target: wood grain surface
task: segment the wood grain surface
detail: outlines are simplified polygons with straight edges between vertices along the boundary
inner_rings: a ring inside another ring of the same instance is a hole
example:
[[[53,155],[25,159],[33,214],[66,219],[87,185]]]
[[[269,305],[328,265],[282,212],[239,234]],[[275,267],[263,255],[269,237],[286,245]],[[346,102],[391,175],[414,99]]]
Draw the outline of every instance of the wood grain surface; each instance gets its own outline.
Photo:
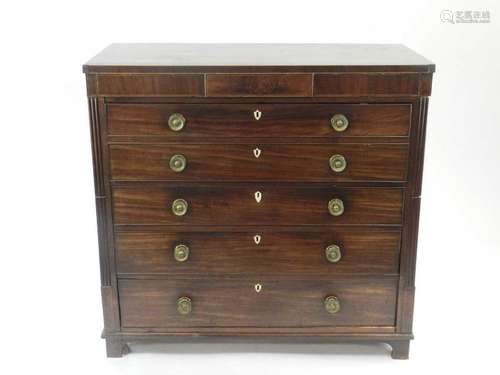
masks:
[[[131,280],[123,279],[119,280],[120,305],[123,327],[208,327],[212,326],[225,327],[286,327],[290,326],[303,327],[328,326],[394,326],[396,302],[397,280],[393,278],[366,278],[298,280],[289,283],[275,278],[257,278],[219,279]],[[324,298],[333,294],[340,300],[341,308],[337,314],[331,314],[326,311],[323,304]],[[180,296],[188,296],[192,301],[192,313],[188,315],[181,315],[177,312],[176,303]],[[262,286],[261,292],[257,293],[253,287],[259,282]]]
[[[201,183],[191,184],[171,183],[164,187],[138,184],[113,188],[114,205],[113,212],[115,224],[155,224],[178,225],[326,225],[349,224],[386,224],[398,225],[402,224],[403,188],[335,188],[322,185],[316,186],[291,186],[263,184],[205,184]],[[343,200],[345,211],[343,215],[335,217],[328,212],[328,201],[335,198]],[[177,216],[172,213],[171,206],[174,199],[184,199],[190,205],[185,216]],[[254,195],[259,190],[262,195],[261,203],[257,203]]]
[[[399,229],[347,228],[336,228],[332,230],[317,232],[275,231],[229,232],[119,232],[114,236],[117,255],[117,271],[120,275],[161,274],[176,276],[203,277],[207,275],[222,277],[226,275],[265,275],[285,278],[306,276],[313,277],[357,273],[382,274],[397,274],[399,267],[399,250],[401,235]],[[333,244],[340,247],[342,256],[337,263],[329,263],[326,257],[325,248]],[[189,258],[181,263],[174,258],[174,246],[183,244],[189,247]]]
[[[262,180],[289,181],[386,181],[402,182],[406,180],[408,144],[342,144],[326,145],[316,144],[312,145],[260,144],[234,145],[230,144],[202,145],[182,143],[184,144],[154,145],[141,145],[131,144],[110,146],[111,179],[116,180],[165,180],[188,181],[258,181]],[[175,155],[183,155],[187,162],[184,170],[178,173],[170,168],[169,161]],[[347,163],[344,171],[336,172],[331,169],[329,160],[334,155],[341,155]]]
[[[174,139],[181,139],[201,137],[286,137],[316,137],[329,138],[359,136],[396,136],[405,137],[409,135],[411,104],[325,104],[303,103],[286,104],[240,103],[188,104],[180,103],[158,104],[133,103],[127,104],[112,103],[108,106],[107,115],[109,132],[113,135],[163,136]],[[341,133],[332,129],[330,121],[334,114],[344,114],[349,120],[349,127]],[[174,113],[180,113],[186,118],[185,128],[175,133],[168,126],[168,117]],[[262,114],[260,120],[256,121],[254,117],[254,110],[260,110]]]

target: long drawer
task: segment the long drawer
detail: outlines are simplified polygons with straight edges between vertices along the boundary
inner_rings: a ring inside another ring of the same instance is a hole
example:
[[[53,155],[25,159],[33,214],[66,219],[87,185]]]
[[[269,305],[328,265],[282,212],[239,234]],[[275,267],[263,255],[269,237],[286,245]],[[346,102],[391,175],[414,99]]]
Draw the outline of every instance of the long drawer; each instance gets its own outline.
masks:
[[[187,275],[191,276],[210,275],[220,276],[229,275],[274,275],[278,277],[317,276],[331,276],[340,274],[357,273],[381,274],[398,272],[400,237],[399,229],[373,228],[336,228],[326,232],[281,231],[209,232],[119,232],[115,234],[115,243],[118,274],[167,274],[173,276]]]
[[[283,280],[264,278],[242,279],[199,279],[137,280],[121,279],[118,284],[120,299],[121,322],[123,328],[172,327],[288,327],[341,326],[393,326],[395,321],[397,278],[380,278],[319,279]],[[335,312],[327,311],[324,300],[328,297],[334,297],[338,302]]]
[[[393,136],[408,137],[411,115],[411,104],[261,104],[254,104],[109,104],[107,110],[108,130],[111,135],[163,136],[178,139],[193,137],[326,137],[351,136]],[[348,123],[346,129],[343,124],[338,132],[332,125],[333,115],[343,115]]]
[[[370,144],[290,145],[276,144],[254,145],[215,144],[211,145],[189,144],[147,145],[110,145],[111,178],[118,180],[181,180],[185,181],[204,180],[230,180],[335,181],[405,181],[408,155],[408,144]]]
[[[403,188],[379,188],[373,187],[353,188],[342,188],[330,186],[309,184],[305,185],[252,183],[248,184],[222,183],[204,184],[172,183],[167,185],[157,184],[128,183],[127,185],[115,185],[112,191],[113,197],[113,215],[115,224],[156,224],[179,225],[325,225],[348,224],[387,224],[398,225],[402,224]]]

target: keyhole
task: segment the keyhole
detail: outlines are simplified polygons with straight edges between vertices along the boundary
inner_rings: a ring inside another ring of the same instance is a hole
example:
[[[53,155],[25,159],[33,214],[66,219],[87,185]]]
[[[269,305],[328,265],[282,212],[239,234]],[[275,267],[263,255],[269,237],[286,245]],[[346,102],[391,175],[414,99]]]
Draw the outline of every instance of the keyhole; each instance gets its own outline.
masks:
[[[260,293],[262,289],[262,285],[258,283],[259,284],[255,284],[254,288],[257,293]]]
[[[260,191],[256,191],[258,192],[255,192],[254,197],[255,195],[255,199],[257,203],[260,203],[262,199],[262,193]]]
[[[258,148],[255,148],[253,151],[253,153],[255,157],[255,158],[259,158],[261,154],[262,151]]]
[[[253,112],[255,120],[258,120],[256,121],[260,120],[261,116],[262,116],[262,112],[259,110],[257,109]]]
[[[260,235],[256,235],[253,237],[255,244],[257,244],[258,245],[261,241],[261,237]]]

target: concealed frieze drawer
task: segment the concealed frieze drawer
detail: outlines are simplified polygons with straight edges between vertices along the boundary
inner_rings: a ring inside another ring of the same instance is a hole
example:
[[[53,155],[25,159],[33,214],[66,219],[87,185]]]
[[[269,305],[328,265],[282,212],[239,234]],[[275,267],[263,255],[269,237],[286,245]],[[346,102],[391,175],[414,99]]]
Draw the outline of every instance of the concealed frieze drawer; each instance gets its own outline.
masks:
[[[312,95],[313,90],[312,85],[312,74],[206,74],[206,92],[207,96],[216,97],[236,97],[259,96],[306,97]]]
[[[123,75],[111,74],[102,74],[97,77],[97,83],[96,85],[100,95],[127,96],[167,96],[190,97],[204,96],[204,76],[201,74],[143,74],[133,75],[127,74]]]

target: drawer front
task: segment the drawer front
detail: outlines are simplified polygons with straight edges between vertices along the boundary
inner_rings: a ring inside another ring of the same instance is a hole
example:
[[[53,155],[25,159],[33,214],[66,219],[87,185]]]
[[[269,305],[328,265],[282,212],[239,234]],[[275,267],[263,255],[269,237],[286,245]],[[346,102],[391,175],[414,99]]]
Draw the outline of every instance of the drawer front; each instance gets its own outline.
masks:
[[[403,188],[337,188],[311,185],[301,186],[259,184],[183,184],[177,183],[166,186],[148,186],[141,184],[113,187],[114,219],[116,224],[156,224],[179,225],[329,225],[340,224],[402,224]],[[329,202],[334,199],[341,200],[344,208],[342,216],[333,216],[329,211]],[[174,214],[173,209],[174,201],[184,199],[185,207],[185,214],[181,216]]]
[[[107,110],[108,130],[111,135],[163,136],[178,139],[193,137],[329,137],[354,136],[396,136],[407,137],[409,133],[411,110],[411,104],[259,104],[109,104]],[[344,131],[335,131],[330,121],[335,114],[342,114],[347,118],[348,126]],[[176,112],[184,117],[182,128],[175,131],[170,128],[169,120]]]
[[[166,96],[201,97],[205,95],[204,78],[204,74],[106,74],[99,74],[97,77],[97,90],[100,95],[127,96]]]
[[[415,95],[419,93],[421,80],[419,74],[383,73],[369,73],[365,74],[355,73],[333,74],[324,73],[326,74],[314,74],[314,96],[357,95]]]
[[[236,74],[206,74],[206,92],[207,96],[218,97],[224,96],[229,97],[268,96],[312,96],[312,78],[311,74]]]
[[[344,144],[322,145],[290,145],[276,144],[254,145],[233,145],[223,144],[211,145],[173,144],[160,146],[156,145],[128,145],[110,145],[111,170],[112,178],[116,180],[221,180],[247,181],[264,180],[299,181],[303,180],[316,181],[405,181],[408,151],[408,144]],[[184,163],[181,172],[170,162],[176,158],[183,158]],[[334,166],[335,159],[339,163],[340,169]]]
[[[398,272],[400,237],[399,229],[377,229],[339,228],[329,232],[274,232],[270,231],[236,232],[170,232],[166,233],[136,232],[117,232],[115,238],[118,274],[168,274],[174,276],[187,275],[191,276],[204,275],[274,275],[278,277],[309,275],[314,276],[330,276],[349,273],[369,273],[378,274]]]
[[[360,278],[331,280],[300,280],[292,281],[261,279],[244,279],[207,280],[201,279],[183,280],[131,280],[123,279],[119,281],[120,307],[122,327],[126,328],[169,327],[285,327],[298,326],[303,327],[326,326],[393,326],[395,322],[397,280],[393,278]],[[336,296],[340,304],[340,310],[335,313],[326,312],[324,301],[327,296]],[[177,307],[177,300],[182,297],[189,297],[191,312],[187,314],[179,314]],[[256,283],[261,285],[260,292],[256,292]]]

